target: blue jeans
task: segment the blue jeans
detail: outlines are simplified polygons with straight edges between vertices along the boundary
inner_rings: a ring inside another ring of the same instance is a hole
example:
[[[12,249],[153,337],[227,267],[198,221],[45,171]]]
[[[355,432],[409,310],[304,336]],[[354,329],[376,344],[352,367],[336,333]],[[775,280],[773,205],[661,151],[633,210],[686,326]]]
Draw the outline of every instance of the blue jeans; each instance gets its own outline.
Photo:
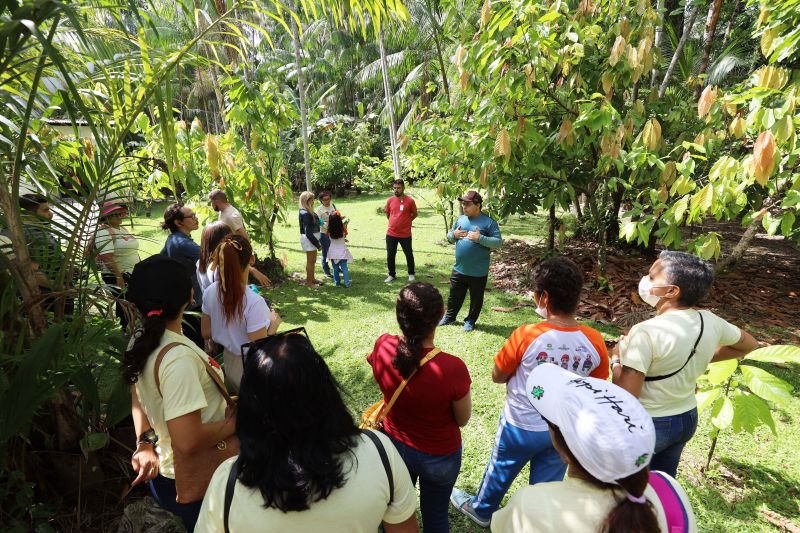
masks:
[[[332,260],[333,268],[333,274],[335,285],[340,285],[340,272],[343,277],[344,286],[349,287],[350,283],[349,273],[347,260]]]
[[[330,237],[326,233],[321,233],[319,240],[322,247],[322,256],[321,261],[324,273],[327,275],[331,274],[330,268],[327,260],[327,256],[331,241]]]
[[[540,482],[563,481],[567,466],[553,446],[549,431],[529,431],[512,425],[501,415],[493,450],[477,493],[471,503],[477,515],[488,520],[498,508],[502,499],[515,479],[526,463],[530,462],[529,484],[535,484]]]
[[[416,485],[418,478],[420,482],[420,506],[424,532],[428,533],[449,532],[448,510],[449,498],[459,473],[462,459],[462,449],[448,455],[441,456],[426,454],[389,436],[407,467],[413,483]]]
[[[187,532],[193,533],[198,518],[202,503],[202,500],[186,504],[180,504],[176,502],[176,489],[175,480],[159,475],[149,482],[152,496],[160,507],[178,516],[182,521]]]
[[[691,410],[681,414],[663,417],[654,417],[653,421],[655,428],[656,437],[655,452],[650,464],[650,469],[664,472],[676,478],[677,469],[683,449],[695,433],[698,422],[698,413],[696,408]]]

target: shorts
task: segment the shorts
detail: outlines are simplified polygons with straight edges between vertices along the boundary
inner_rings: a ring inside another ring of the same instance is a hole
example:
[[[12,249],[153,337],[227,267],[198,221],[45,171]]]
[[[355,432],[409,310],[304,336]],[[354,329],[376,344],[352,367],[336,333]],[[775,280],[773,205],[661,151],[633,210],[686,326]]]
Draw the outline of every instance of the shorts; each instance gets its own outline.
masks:
[[[308,238],[306,235],[302,234],[300,237],[300,243],[303,250],[307,252],[317,251],[318,249]],[[321,234],[318,232],[314,234],[315,238],[319,241]]]

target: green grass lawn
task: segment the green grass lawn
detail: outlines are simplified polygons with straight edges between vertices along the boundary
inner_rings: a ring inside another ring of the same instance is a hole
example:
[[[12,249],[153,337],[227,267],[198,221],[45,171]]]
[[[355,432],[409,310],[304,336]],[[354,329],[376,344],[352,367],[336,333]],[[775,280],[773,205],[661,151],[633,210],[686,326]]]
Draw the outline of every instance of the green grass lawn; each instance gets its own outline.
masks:
[[[348,395],[347,402],[357,416],[380,396],[365,358],[379,334],[399,332],[394,313],[395,297],[405,278],[405,259],[398,249],[398,281],[385,285],[385,217],[377,212],[389,193],[336,199],[337,207],[350,218],[349,246],[355,260],[350,266],[352,285],[349,289],[336,288],[330,282],[318,290],[311,290],[289,279],[270,293],[287,327],[305,326],[317,350],[323,355]],[[714,465],[705,475],[700,470],[708,450],[708,412],[701,416],[701,426],[685,452],[678,478],[691,497],[701,531],[728,532],[754,532],[779,530],[764,518],[768,515],[775,521],[786,520],[800,528],[800,428],[800,399],[796,398],[776,412],[777,437],[764,428],[754,434],[721,434]],[[491,382],[492,358],[509,334],[522,323],[539,321],[530,306],[506,313],[491,311],[492,306],[511,307],[520,298],[492,288],[490,280],[483,312],[474,333],[463,334],[460,323],[438,329],[436,342],[443,350],[460,356],[468,365],[472,377],[473,417],[463,431],[464,449],[462,469],[457,486],[473,492],[479,483],[492,446],[497,422],[505,397],[505,388]],[[419,214],[413,229],[417,279],[435,284],[447,298],[449,274],[454,260],[454,246],[445,244],[443,220],[418,200]],[[296,218],[293,213],[288,217],[292,224],[277,227],[277,255],[287,254],[289,272],[304,272],[305,256],[300,249]],[[137,217],[135,231],[142,239],[143,255],[160,252],[166,234],[158,227],[164,206],[155,206],[150,218]],[[544,218],[529,216],[522,219],[511,217],[501,228],[504,238],[537,239],[544,237]],[[451,508],[450,515],[453,532],[482,531]],[[800,375],[797,368],[786,369],[766,366],[800,391]],[[520,487],[528,476],[526,467],[510,491]],[[601,327],[602,332],[613,336],[613,328]],[[260,253],[266,253],[266,246],[255,243]],[[200,231],[192,235],[199,242]],[[466,314],[466,305],[459,318]]]

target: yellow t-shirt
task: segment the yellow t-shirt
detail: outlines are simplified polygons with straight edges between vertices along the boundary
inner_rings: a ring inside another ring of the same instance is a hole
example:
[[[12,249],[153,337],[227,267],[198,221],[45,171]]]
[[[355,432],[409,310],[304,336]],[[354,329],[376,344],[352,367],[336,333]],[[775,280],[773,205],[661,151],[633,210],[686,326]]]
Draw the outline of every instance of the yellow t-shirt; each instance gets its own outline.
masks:
[[[624,492],[598,488],[583,480],[572,478],[568,478],[563,481],[540,483],[523,487],[512,496],[506,506],[493,514],[491,522],[491,532],[498,533],[596,533],[610,511],[616,506],[618,498],[625,498]],[[662,473],[672,486],[681,500],[687,512],[686,521],[689,533],[697,532],[696,521],[687,495],[677,482],[666,474]],[[654,507],[659,524],[660,533],[668,533],[665,513],[656,493],[649,484],[644,494]]]
[[[140,403],[159,439],[156,448],[160,461],[160,474],[168,478],[174,479],[173,455],[170,437],[166,422],[200,409],[202,424],[222,420],[225,414],[226,402],[219,390],[208,374],[203,361],[209,358],[189,338],[166,329],[159,345],[150,356],[135,386]],[[160,388],[163,394],[163,399],[156,387],[154,375],[154,365],[158,354],[165,345],[178,341],[184,345],[174,347],[165,354],[159,368]],[[222,378],[221,369],[215,369]]]
[[[417,495],[404,462],[389,439],[381,433],[376,433],[386,450],[394,480],[394,500],[389,506],[389,488],[385,470],[373,441],[362,435],[355,451],[355,462],[351,458],[345,466],[346,480],[344,487],[333,490],[327,498],[313,503],[306,511],[285,513],[277,508],[264,508],[264,500],[259,490],[246,487],[237,480],[229,516],[229,527],[232,532],[295,533],[374,533],[382,521],[392,524],[403,522],[413,515],[416,509]],[[236,458],[231,458],[220,465],[212,477],[200,511],[195,533],[224,532],[224,498],[226,485],[231,466]]]
[[[700,333],[700,311],[692,309],[667,312],[634,326],[620,344],[621,363],[625,366],[639,371],[648,376],[663,376],[678,370],[686,361]],[[738,343],[741,337],[740,329],[709,311],[702,311],[704,330],[694,355],[685,367],[674,376],[661,380],[644,382],[639,400],[652,417],[671,416],[687,412],[696,407],[695,393],[696,381],[705,371],[718,347]]]

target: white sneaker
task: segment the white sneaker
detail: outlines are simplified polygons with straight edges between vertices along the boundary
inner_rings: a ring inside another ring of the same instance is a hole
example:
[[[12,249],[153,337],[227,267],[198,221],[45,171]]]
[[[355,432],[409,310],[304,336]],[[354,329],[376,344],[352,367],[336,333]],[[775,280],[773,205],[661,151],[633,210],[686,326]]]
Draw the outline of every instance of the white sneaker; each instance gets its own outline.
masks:
[[[415,279],[415,275],[409,275],[408,277],[408,281],[410,282],[414,282],[416,278]]]
[[[395,279],[395,277],[391,276],[387,276],[387,278],[383,281],[386,283],[390,283],[394,281]]]

